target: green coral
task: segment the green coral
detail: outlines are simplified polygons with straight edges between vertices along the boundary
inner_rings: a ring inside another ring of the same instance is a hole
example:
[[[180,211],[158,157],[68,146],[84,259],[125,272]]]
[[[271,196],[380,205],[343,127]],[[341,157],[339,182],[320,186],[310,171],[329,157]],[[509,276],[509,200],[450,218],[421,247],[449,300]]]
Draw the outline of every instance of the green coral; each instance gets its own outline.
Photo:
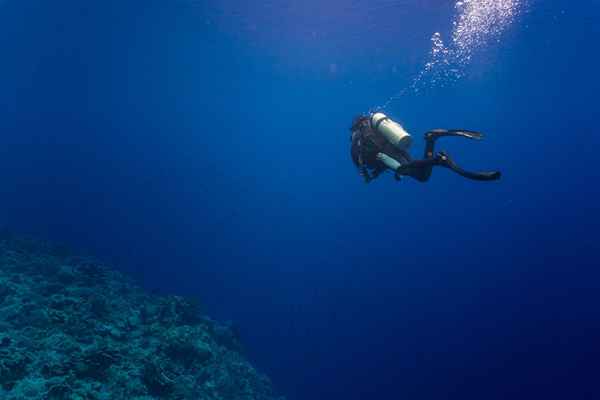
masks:
[[[0,385],[5,389],[9,389],[13,387],[17,381],[21,379],[26,375],[27,369],[30,359],[22,354],[17,354],[4,350],[0,352]]]

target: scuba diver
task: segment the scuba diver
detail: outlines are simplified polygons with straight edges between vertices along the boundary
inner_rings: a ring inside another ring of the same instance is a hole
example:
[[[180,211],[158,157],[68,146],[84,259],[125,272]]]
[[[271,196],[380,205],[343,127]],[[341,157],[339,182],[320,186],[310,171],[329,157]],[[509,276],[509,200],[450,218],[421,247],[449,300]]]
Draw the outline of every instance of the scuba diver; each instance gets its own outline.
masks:
[[[481,181],[490,181],[500,179],[500,171],[482,172],[470,172],[459,167],[445,152],[441,151],[434,154],[435,141],[440,137],[451,136],[462,137],[475,140],[482,140],[483,134],[467,130],[455,130],[435,129],[425,133],[425,153],[423,159],[412,159],[408,151],[412,143],[412,138],[401,125],[393,121],[380,111],[367,116],[361,115],[354,119],[351,129],[351,156],[354,163],[367,184],[388,169],[394,171],[396,180],[400,180],[401,176],[409,176],[421,182],[429,181],[433,166],[443,166],[466,178]]]

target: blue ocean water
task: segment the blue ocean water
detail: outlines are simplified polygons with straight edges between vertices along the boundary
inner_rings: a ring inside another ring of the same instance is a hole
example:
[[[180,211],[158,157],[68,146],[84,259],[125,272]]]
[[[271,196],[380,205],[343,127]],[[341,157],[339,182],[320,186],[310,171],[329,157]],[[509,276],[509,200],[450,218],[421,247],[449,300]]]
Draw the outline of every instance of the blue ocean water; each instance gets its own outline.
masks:
[[[472,182],[438,169],[427,184],[384,176],[365,186],[348,157],[350,120],[410,86],[428,60],[433,32],[449,38],[457,11],[453,1],[259,1],[217,0],[75,1],[3,0],[0,4],[0,129],[1,225],[7,229],[46,238],[86,250],[128,272],[150,290],[199,297],[208,315],[236,324],[253,364],[271,377],[277,390],[290,399],[449,399],[598,398],[597,375],[600,329],[598,232],[600,217],[597,164],[598,64],[600,1],[527,1],[511,23],[493,40],[475,49],[460,78],[407,91],[385,109],[415,137],[415,154],[422,152],[421,134],[431,128],[468,128],[487,134],[481,143],[449,138],[439,142],[464,167],[503,170],[502,180],[491,183]]]

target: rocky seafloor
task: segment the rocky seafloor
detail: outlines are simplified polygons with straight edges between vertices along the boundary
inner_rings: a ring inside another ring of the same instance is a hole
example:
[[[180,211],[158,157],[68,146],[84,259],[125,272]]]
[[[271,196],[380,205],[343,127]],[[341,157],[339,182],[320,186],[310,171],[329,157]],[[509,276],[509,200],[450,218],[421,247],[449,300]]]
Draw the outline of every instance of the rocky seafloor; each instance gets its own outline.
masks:
[[[2,235],[0,239],[0,400],[70,399],[94,400],[115,399],[148,400],[159,399],[196,400],[284,400],[274,395],[269,379],[255,370],[244,357],[239,338],[231,328],[201,315],[197,302],[177,296],[164,297],[148,294],[124,276],[92,258],[71,255],[64,248],[38,241]]]

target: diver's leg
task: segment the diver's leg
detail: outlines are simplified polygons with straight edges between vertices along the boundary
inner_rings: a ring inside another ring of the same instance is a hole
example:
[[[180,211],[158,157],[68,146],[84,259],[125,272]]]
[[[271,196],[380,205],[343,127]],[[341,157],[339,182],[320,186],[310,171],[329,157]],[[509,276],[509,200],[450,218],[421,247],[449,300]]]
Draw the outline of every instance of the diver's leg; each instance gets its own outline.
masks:
[[[430,131],[425,134],[425,144],[424,159],[433,159],[435,140],[438,138]]]
[[[429,180],[434,166],[443,166],[466,178],[481,181],[487,181],[498,180],[502,174],[498,171],[475,172],[467,171],[461,168],[444,152],[440,152],[434,157],[428,157],[426,153],[426,159],[420,160],[414,160],[409,163],[401,165],[396,171],[395,175],[398,180],[401,175],[409,176],[421,182],[425,182]],[[431,152],[433,149],[433,140],[431,143]]]
[[[406,164],[402,165],[395,170],[395,175],[396,179],[400,179],[400,176],[409,176],[421,182],[425,182],[429,180],[432,172],[432,168],[436,165],[439,165],[439,160],[436,158],[426,158],[421,160],[414,160]]]
[[[469,179],[481,181],[487,181],[498,180],[502,174],[498,171],[474,172],[467,171],[461,168],[452,160],[449,157],[445,152],[440,152],[436,157],[439,161],[438,165],[440,165],[450,169],[451,170],[464,177]]]
[[[434,129],[426,133],[424,138],[426,143],[425,148],[424,159],[434,158],[434,148],[435,142],[438,138],[443,137],[450,136],[463,137],[475,140],[479,140],[483,138],[483,134],[474,131],[464,130],[454,130],[438,129]]]
[[[412,160],[403,164],[384,153],[377,153],[377,159],[383,163],[386,167],[395,172],[395,177],[398,181],[402,175],[410,176],[419,181],[424,182],[428,180],[431,174],[432,167],[440,162],[439,160],[432,158],[421,160]]]
[[[434,145],[436,140],[441,137],[452,136],[470,138],[468,139],[479,140],[483,138],[483,134],[474,131],[464,130],[456,130],[434,129],[435,130],[428,131],[425,135],[425,142],[426,142],[424,158],[428,159],[434,157]]]

